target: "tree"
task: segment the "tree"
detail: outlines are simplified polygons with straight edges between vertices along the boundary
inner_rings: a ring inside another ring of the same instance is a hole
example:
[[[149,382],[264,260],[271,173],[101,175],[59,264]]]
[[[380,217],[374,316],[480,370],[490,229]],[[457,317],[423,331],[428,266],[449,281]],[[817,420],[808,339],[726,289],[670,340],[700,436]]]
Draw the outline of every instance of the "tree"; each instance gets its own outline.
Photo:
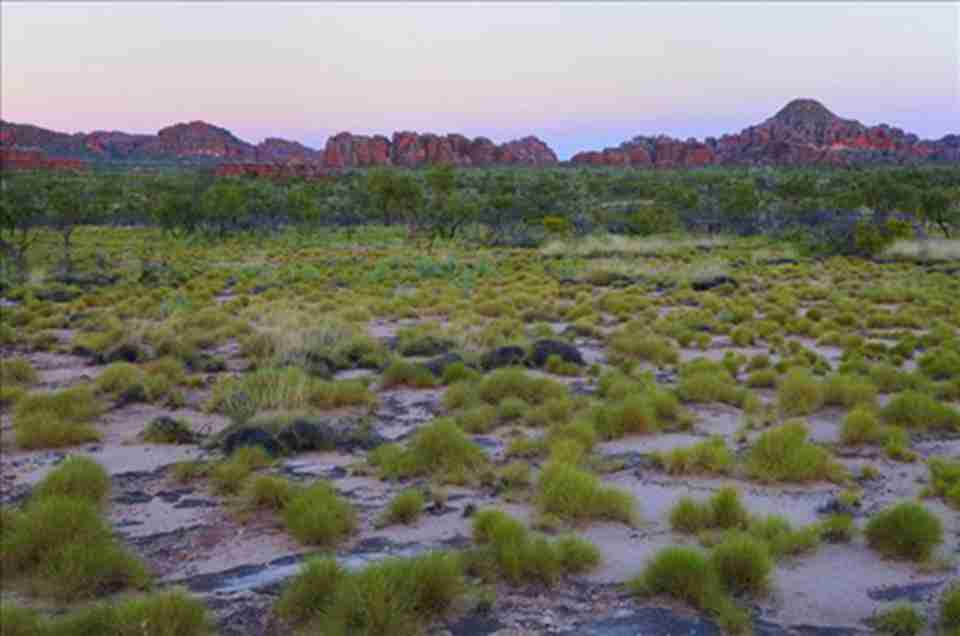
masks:
[[[65,276],[73,274],[72,237],[78,227],[99,222],[107,219],[110,211],[116,206],[121,192],[116,181],[112,179],[99,180],[88,176],[57,176],[48,184],[46,200],[46,216],[51,227],[61,235],[63,250],[62,270]]]
[[[211,185],[211,179],[202,177],[174,176],[176,177],[162,177],[148,185],[148,207],[152,219],[161,227],[164,232],[176,237],[193,233],[201,226],[202,220],[201,199],[203,194]]]
[[[200,199],[200,207],[204,220],[217,234],[222,240],[228,232],[238,227],[248,212],[249,205],[244,186],[238,179],[220,179],[204,192]]]
[[[0,182],[0,256],[11,261],[21,277],[27,273],[27,253],[39,236],[38,229],[42,226],[44,213],[47,205],[44,179],[40,174],[28,173],[21,175],[4,175]]]
[[[947,238],[951,238],[951,229],[960,225],[960,190],[956,189],[951,191],[944,188],[929,189],[920,196],[920,210],[925,221],[937,225]]]
[[[391,225],[397,217],[403,218],[407,223],[411,235],[416,232],[419,212],[424,200],[424,191],[413,175],[387,169],[371,170],[367,177],[367,187],[375,206],[381,211],[385,224]]]

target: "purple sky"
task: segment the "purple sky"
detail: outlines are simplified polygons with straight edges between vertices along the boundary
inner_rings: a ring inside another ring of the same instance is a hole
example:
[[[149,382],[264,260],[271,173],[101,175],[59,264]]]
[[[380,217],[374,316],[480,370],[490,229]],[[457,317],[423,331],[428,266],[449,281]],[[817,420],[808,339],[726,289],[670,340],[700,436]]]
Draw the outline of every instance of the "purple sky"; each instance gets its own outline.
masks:
[[[960,131],[960,11],[957,3],[781,2],[712,3],[348,3],[16,3],[5,0],[0,7],[0,106],[2,118],[72,132],[100,129],[151,132],[175,122],[202,119],[225,127],[252,143],[270,135],[292,138],[316,147],[341,129],[364,133],[410,130],[489,136],[497,142],[533,133],[546,140],[564,158],[579,150],[614,145],[637,134],[668,133],[679,137],[717,135],[760,122],[795,96],[818,98],[837,114],[872,124],[886,122],[929,138]]]

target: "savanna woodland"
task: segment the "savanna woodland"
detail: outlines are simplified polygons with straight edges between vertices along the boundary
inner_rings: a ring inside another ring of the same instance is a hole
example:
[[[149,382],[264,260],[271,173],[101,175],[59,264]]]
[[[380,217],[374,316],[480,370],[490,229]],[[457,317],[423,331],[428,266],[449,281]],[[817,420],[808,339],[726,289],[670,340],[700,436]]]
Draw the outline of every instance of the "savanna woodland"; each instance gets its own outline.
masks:
[[[187,169],[120,170],[103,165],[88,171],[6,171],[0,188],[0,425],[3,477],[0,483],[0,619],[3,635],[197,636],[211,634],[344,635],[837,633],[960,634],[960,584],[956,583],[960,520],[960,170],[956,167],[621,169],[584,167],[371,169],[311,179],[234,177]]]

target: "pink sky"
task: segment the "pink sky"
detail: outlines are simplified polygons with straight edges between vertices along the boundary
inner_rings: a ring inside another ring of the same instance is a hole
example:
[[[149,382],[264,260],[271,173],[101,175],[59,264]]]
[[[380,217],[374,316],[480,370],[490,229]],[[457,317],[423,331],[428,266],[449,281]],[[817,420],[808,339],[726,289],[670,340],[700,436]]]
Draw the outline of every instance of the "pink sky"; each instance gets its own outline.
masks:
[[[72,132],[107,128],[146,133],[179,121],[201,119],[223,126],[250,142],[277,135],[319,146],[336,131],[389,133],[400,129],[485,135],[499,141],[528,134],[540,135],[565,158],[577,150],[612,145],[637,134],[668,133],[679,137],[717,135],[758,123],[796,96],[817,98],[838,114],[872,124],[887,122],[929,138],[960,131],[958,3],[592,3],[388,3],[380,4],[288,3],[16,3],[4,1],[0,8],[0,106],[2,118]]]

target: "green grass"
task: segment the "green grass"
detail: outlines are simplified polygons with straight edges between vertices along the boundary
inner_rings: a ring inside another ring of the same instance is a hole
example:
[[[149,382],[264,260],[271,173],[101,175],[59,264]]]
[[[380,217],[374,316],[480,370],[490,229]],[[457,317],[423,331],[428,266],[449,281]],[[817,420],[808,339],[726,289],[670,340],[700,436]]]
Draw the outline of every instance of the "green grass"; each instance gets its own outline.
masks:
[[[82,385],[52,393],[31,393],[17,400],[13,422],[17,444],[23,449],[58,448],[100,440],[100,434],[91,424],[92,420],[101,413],[102,408],[90,387]]]
[[[283,512],[284,521],[288,530],[296,539],[305,544],[329,547],[338,544],[349,536],[355,530],[357,523],[356,514],[350,503],[340,497],[331,486],[322,482],[317,482],[298,493],[290,500]]]
[[[777,406],[782,416],[789,417],[808,415],[818,411],[824,403],[825,395],[823,384],[806,369],[795,368],[790,370],[780,379],[777,389]]]
[[[395,360],[384,370],[381,381],[383,389],[387,389],[399,386],[405,386],[413,388],[430,388],[437,385],[437,380],[427,368],[404,360]]]
[[[686,447],[676,448],[664,453],[660,453],[656,455],[657,460],[667,473],[674,475],[706,474],[715,475],[729,475],[735,467],[735,457],[722,437],[717,436],[705,441]]]
[[[331,559],[316,559],[309,562],[301,573],[290,582],[275,605],[277,613],[295,625],[302,625],[308,632],[348,636],[418,636],[429,621],[446,613],[463,595],[466,588],[460,559],[451,553],[436,552],[408,559],[392,558],[376,563],[358,572],[346,572]]]
[[[754,518],[749,522],[748,529],[749,534],[765,542],[770,550],[771,555],[777,559],[787,556],[792,556],[812,551],[819,545],[823,531],[820,525],[814,524],[799,528],[794,528],[788,520],[777,515],[769,515],[762,518]]]
[[[128,362],[115,362],[105,368],[94,382],[97,392],[113,396],[118,396],[126,393],[137,387],[143,387],[146,377],[145,372],[139,367]]]
[[[640,575],[630,580],[628,586],[633,593],[642,596],[663,594],[687,603],[699,609],[704,609],[708,607],[717,593],[718,583],[716,574],[711,565],[708,555],[697,549],[685,547],[669,547],[661,550],[653,557]]]
[[[56,468],[47,475],[33,490],[32,497],[38,499],[54,496],[59,496],[85,500],[97,505],[104,504],[110,492],[110,477],[101,465],[89,458],[81,456],[73,456],[67,458]]]
[[[872,625],[879,633],[894,636],[914,636],[922,632],[926,625],[926,618],[911,604],[904,602],[877,613],[870,621]]]
[[[939,518],[920,504],[912,502],[903,502],[879,512],[870,519],[865,529],[865,535],[869,546],[889,558],[917,561],[926,561],[931,557],[934,551],[943,542],[943,526]]]
[[[952,460],[942,457],[932,457],[928,461],[931,479],[930,489],[933,494],[944,499],[953,508],[960,509],[960,460]]]
[[[938,401],[929,395],[917,391],[907,390],[894,396],[882,410],[881,415],[884,421],[889,424],[915,430],[938,429],[954,430],[960,428],[960,413],[951,407]]]
[[[746,462],[746,469],[751,478],[766,482],[805,482],[822,480],[841,482],[845,480],[845,471],[833,458],[828,450],[807,441],[808,433],[805,423],[798,421],[791,421],[779,427],[765,432],[759,436],[750,450]]]
[[[476,478],[479,472],[487,468],[489,463],[481,448],[468,438],[454,422],[447,418],[439,418],[432,423],[419,429],[406,448],[395,445],[383,445],[368,455],[370,463],[378,468],[387,479],[396,479],[426,475],[433,475],[449,483],[466,483]]]
[[[719,490],[707,501],[700,502],[688,497],[683,497],[677,501],[670,513],[670,522],[673,530],[692,534],[708,529],[720,529],[729,530],[746,528],[750,520],[750,515],[744,506],[736,489],[732,487],[726,487]]]
[[[248,477],[256,470],[268,466],[273,460],[262,447],[245,446],[237,449],[229,459],[213,465],[210,471],[210,481],[216,493],[224,495],[234,495],[241,491]]]
[[[400,492],[390,501],[379,522],[380,526],[387,526],[395,524],[409,525],[414,523],[421,517],[426,501],[421,491],[414,489],[410,489]]]
[[[846,445],[858,445],[877,442],[883,438],[883,426],[878,415],[871,407],[857,406],[847,413],[843,420],[841,427],[841,442]]]
[[[637,515],[633,498],[630,494],[612,487],[604,487],[598,477],[572,464],[560,461],[550,461],[542,470],[538,481],[536,500],[539,511],[543,514],[550,514],[569,521],[582,521],[600,519],[619,521],[628,524],[635,523]]]
[[[729,592],[737,595],[745,593],[759,594],[768,590],[773,566],[773,561],[766,543],[744,532],[733,532],[726,536],[711,552],[710,561],[712,568],[717,574],[721,585]]]
[[[28,386],[36,383],[39,379],[39,375],[29,362],[23,358],[11,357],[6,357],[0,360],[0,386],[8,386],[13,385]]]
[[[946,630],[955,630],[960,629],[960,583],[955,582],[946,588],[940,601],[940,622],[942,627]]]
[[[823,398],[824,405],[848,408],[859,406],[875,406],[877,398],[877,389],[869,379],[857,375],[837,373],[828,377],[822,384]]]
[[[468,570],[481,571],[488,569],[515,586],[530,581],[536,581],[546,585],[554,585],[563,574],[587,572],[597,566],[601,559],[598,549],[588,541],[574,535],[564,535],[554,541],[531,532],[520,522],[502,511],[489,509],[478,512],[474,517],[472,524],[474,540],[481,546],[478,550],[468,556]]]
[[[207,636],[214,634],[212,622],[203,603],[180,589],[129,598],[111,603],[102,603],[72,611],[54,618],[43,618],[36,612],[5,603],[0,608],[0,621],[4,636]]]
[[[292,500],[299,491],[299,487],[283,477],[272,475],[255,475],[243,486],[242,497],[246,506],[253,509],[283,510]]]
[[[142,564],[127,552],[113,535],[109,526],[101,519],[95,506],[87,501],[69,496],[51,495],[32,502],[23,513],[6,519],[0,543],[0,560],[6,577],[23,582],[30,592],[36,595],[66,601],[90,598],[117,588],[146,586],[149,577]]]

